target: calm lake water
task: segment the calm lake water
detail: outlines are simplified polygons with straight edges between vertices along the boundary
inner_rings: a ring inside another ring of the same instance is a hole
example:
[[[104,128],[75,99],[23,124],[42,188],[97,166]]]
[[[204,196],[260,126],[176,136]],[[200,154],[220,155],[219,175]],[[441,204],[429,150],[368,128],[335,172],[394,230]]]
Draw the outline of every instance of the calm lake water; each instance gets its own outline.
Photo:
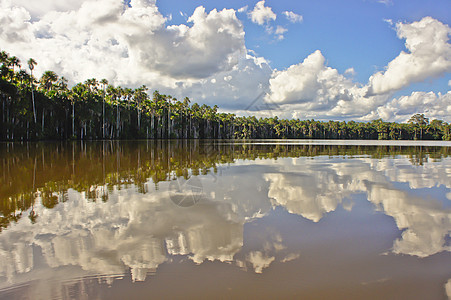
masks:
[[[451,299],[451,143],[308,141],[284,141],[243,142],[211,141],[170,141],[0,144],[0,299],[145,299],[156,298],[174,299],[286,298],[321,299]]]

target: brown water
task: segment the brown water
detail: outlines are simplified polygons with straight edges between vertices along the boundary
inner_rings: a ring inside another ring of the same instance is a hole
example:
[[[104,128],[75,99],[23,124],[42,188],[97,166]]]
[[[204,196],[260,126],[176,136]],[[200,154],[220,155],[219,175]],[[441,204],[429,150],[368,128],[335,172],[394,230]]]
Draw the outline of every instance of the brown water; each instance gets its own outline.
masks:
[[[361,142],[299,141],[276,141],[236,143],[212,141],[191,142],[185,141],[119,142],[0,144],[0,299],[249,299],[254,298],[275,299],[451,299],[451,143],[420,144],[372,142],[370,147]]]

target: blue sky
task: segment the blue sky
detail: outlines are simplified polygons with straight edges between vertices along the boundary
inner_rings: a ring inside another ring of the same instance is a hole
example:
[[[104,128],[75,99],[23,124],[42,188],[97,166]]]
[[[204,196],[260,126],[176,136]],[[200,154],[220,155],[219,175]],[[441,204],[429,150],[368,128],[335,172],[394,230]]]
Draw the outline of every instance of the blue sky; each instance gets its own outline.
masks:
[[[429,117],[451,121],[451,47],[449,43],[451,0],[421,1],[332,0],[302,1],[271,0],[261,1],[174,1],[131,0],[124,6],[121,0],[75,0],[69,3],[52,0],[46,0],[35,3],[25,0],[1,0],[0,24],[5,28],[0,33],[0,47],[26,60],[30,56],[38,61],[37,72],[51,69],[75,82],[91,77],[106,78],[112,83],[133,87],[142,84],[179,97],[188,96],[194,101],[211,105],[217,104],[225,111],[243,115],[271,116],[275,114],[282,117],[348,120],[370,120],[376,118],[403,122],[414,113],[424,113]],[[261,100],[274,104],[277,108],[267,112],[260,108],[246,109],[261,92],[265,93]],[[298,21],[292,22],[285,16],[293,12]],[[411,49],[406,48],[406,43],[413,45]]]
[[[438,20],[447,24],[451,24],[451,1],[447,0],[421,1],[417,0],[391,1],[386,4],[375,0],[348,0],[344,1],[328,0],[307,1],[268,0],[264,3],[278,15],[276,21],[271,23],[288,28],[283,40],[278,41],[266,33],[264,27],[252,23],[245,13],[237,13],[238,17],[243,23],[246,34],[246,47],[253,50],[270,61],[271,66],[280,70],[298,62],[316,50],[320,49],[327,58],[330,65],[342,72],[351,67],[357,71],[356,81],[365,82],[377,70],[383,69],[389,61],[396,57],[400,51],[405,50],[404,41],[397,38],[394,29],[385,20],[391,20],[395,22],[410,22],[417,21],[426,16],[432,16]],[[259,1],[186,1],[166,0],[157,2],[159,9],[165,15],[172,14],[173,18],[170,24],[177,24],[186,23],[186,17],[181,17],[180,12],[190,16],[197,6],[203,6],[208,10],[229,8],[238,9],[247,5],[249,10]],[[295,24],[291,23],[282,15],[282,11],[292,11],[303,16],[303,22]],[[435,87],[444,92],[448,91],[447,82],[434,80]]]

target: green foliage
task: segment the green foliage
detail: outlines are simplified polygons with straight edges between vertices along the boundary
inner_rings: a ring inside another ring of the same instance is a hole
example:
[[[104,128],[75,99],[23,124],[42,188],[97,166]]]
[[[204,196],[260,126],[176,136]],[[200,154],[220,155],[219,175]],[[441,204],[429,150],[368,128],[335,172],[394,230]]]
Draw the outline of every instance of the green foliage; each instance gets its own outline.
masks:
[[[150,97],[146,85],[134,89],[111,86],[104,78],[100,82],[94,78],[76,84],[69,90],[66,78],[58,76],[54,71],[45,71],[39,80],[35,79],[32,72],[37,62],[30,58],[27,63],[30,74],[21,69],[20,60],[4,51],[0,51],[0,106],[2,110],[0,121],[0,140],[7,141],[46,140],[66,140],[71,139],[88,140],[111,139],[279,139],[383,139],[402,140],[406,139],[441,140],[451,140],[450,124],[440,120],[429,121],[423,114],[416,114],[405,124],[385,122],[380,119],[369,122],[321,122],[313,120],[290,120],[274,118],[238,117],[233,114],[219,113],[217,105],[213,107],[193,103],[187,98],[180,101],[169,95],[160,94],[157,90]]]

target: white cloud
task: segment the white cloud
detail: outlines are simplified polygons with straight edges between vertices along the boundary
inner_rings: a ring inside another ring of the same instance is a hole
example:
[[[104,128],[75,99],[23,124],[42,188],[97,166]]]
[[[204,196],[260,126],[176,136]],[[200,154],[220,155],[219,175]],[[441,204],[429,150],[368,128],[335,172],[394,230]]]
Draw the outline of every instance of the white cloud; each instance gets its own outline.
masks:
[[[411,23],[397,23],[396,28],[398,37],[405,40],[405,46],[409,52],[402,52],[393,60],[388,65],[385,71],[376,73],[369,78],[369,94],[383,94],[398,90],[414,82],[419,82],[431,77],[435,77],[451,71],[451,46],[448,42],[451,31],[450,27],[430,17],[426,17],[419,21]]]
[[[278,25],[276,28],[275,33],[278,39],[280,40],[284,39],[284,33],[288,31],[287,29],[283,27]]]
[[[265,1],[263,0],[255,4],[254,8],[250,13],[249,11],[249,16],[254,23],[261,25],[263,25],[271,20],[276,20],[276,15],[272,10],[270,7],[265,7]]]
[[[301,15],[299,15],[291,11],[285,11],[281,14],[285,15],[288,20],[293,23],[301,23],[303,20],[303,16]]]
[[[229,71],[218,72],[207,79],[203,79],[196,81],[182,83],[179,87],[173,90],[171,94],[181,99],[187,95],[194,100],[211,105],[219,105],[220,108],[234,112],[235,109],[243,109],[248,106],[251,100],[256,98],[260,94],[267,89],[268,83],[268,78],[270,78],[272,71],[268,63],[264,58],[251,55],[248,54],[244,57],[239,58],[237,65]]]
[[[52,11],[65,12],[79,9],[85,0],[58,1],[50,0],[31,1],[27,0],[14,0],[14,6],[21,6],[25,8],[30,13],[33,18],[39,18],[46,14],[47,12]]]
[[[412,53],[402,53],[389,63],[385,72],[379,72],[370,77],[368,85],[362,85],[351,81],[355,71],[352,67],[341,74],[337,70],[327,66],[325,58],[319,50],[311,54],[301,63],[291,66],[283,71],[274,71],[270,81],[270,90],[265,99],[272,103],[276,103],[280,106],[280,110],[274,113],[287,118],[346,119],[369,120],[379,118],[389,121],[406,121],[413,113],[424,113],[428,116],[442,119],[448,122],[451,121],[449,92],[445,95],[432,93],[418,92],[395,99],[391,98],[392,92],[419,80],[440,75],[451,70],[451,46],[448,42],[449,27],[431,18],[424,18],[422,21],[409,24],[398,24],[398,37],[406,39],[406,46]],[[351,75],[349,79],[346,75]]]
[[[243,13],[248,11],[248,5],[247,5],[243,7],[242,7],[237,10],[239,13]]]
[[[322,116],[326,118],[334,116],[349,117],[354,117],[360,114],[366,114],[377,107],[381,100],[375,97],[365,98],[366,88],[358,86],[345,76],[341,74],[335,69],[326,66],[324,55],[318,50],[311,54],[301,63],[291,66],[287,69],[282,71],[275,71],[270,80],[270,91],[266,97],[266,100],[281,105],[281,109],[292,113],[289,117],[302,118],[309,118],[311,113],[317,118]]]
[[[392,26],[394,24],[392,19],[383,19],[383,21]]]
[[[287,30],[287,29],[283,27],[278,25],[276,28],[275,33],[278,34],[283,34],[288,31]]]
[[[283,71],[275,71],[270,81],[271,93],[269,99],[274,102],[284,102],[288,103],[299,102],[305,102],[314,99],[320,87],[318,80],[318,75],[325,70],[324,64],[325,59],[320,51],[317,51],[310,55],[300,64],[290,66],[289,68]]]
[[[265,30],[267,34],[272,35],[278,40],[284,40],[284,33],[288,30],[278,24],[275,29],[274,26],[270,25],[270,21],[276,20],[277,16],[270,7],[265,7],[265,2],[264,0],[257,3],[252,11],[248,12],[248,16],[252,21],[254,23],[265,26]],[[247,7],[246,8],[247,11]]]
[[[196,101],[212,104],[217,104],[226,109],[238,104],[243,107],[248,100],[256,97],[267,83],[272,71],[265,59],[254,55],[248,55],[244,43],[244,32],[242,24],[237,18],[234,10],[227,10],[206,12],[203,7],[198,7],[188,19],[189,24],[166,26],[166,20],[160,13],[154,2],[140,1],[132,1],[129,7],[124,7],[121,1],[112,0],[90,1],[83,2],[79,9],[62,12],[49,12],[36,21],[31,20],[30,15],[25,8],[12,5],[9,1],[1,1],[0,22],[5,25],[0,30],[0,42],[2,49],[16,55],[24,61],[31,57],[38,61],[35,71],[36,76],[49,69],[69,79],[71,83],[80,82],[92,77],[108,79],[110,83],[117,85],[134,86],[145,84],[150,87],[178,97],[188,96]]]
[[[347,68],[349,69],[345,70],[345,74],[347,75],[354,76],[356,74],[355,69],[351,67],[352,68]]]
[[[45,15],[38,21],[32,22],[24,9],[14,8],[6,2],[2,2],[1,24],[6,24],[0,36],[0,41],[10,52],[26,58],[39,53],[37,72],[50,69],[75,81],[81,81],[93,77],[101,78],[105,77],[114,83],[126,84],[155,83],[170,86],[180,79],[185,80],[206,78],[218,72],[231,70],[246,53],[244,42],[244,33],[241,22],[236,18],[234,10],[211,11],[207,13],[203,7],[198,7],[188,20],[192,25],[165,26],[166,19],[161,15],[154,3],[145,1],[131,1],[131,7],[123,7],[121,2],[115,0],[85,1],[78,10],[67,12],[51,12]]]
[[[382,106],[378,107],[376,111],[372,113],[371,118],[381,118],[385,120],[391,120],[399,122],[405,122],[414,114],[420,112],[425,114],[425,116],[431,119],[435,118],[450,122],[451,122],[451,91],[449,91],[445,94],[440,93],[436,94],[432,92],[412,92],[412,94],[408,96],[403,96],[393,99]]]
[[[431,117],[434,113],[449,122],[449,94],[432,96],[428,93],[414,94],[391,100],[391,93],[414,82],[441,75],[451,69],[451,47],[448,41],[449,27],[429,17],[410,24],[398,23],[396,28],[399,37],[404,39],[409,52],[403,52],[388,65],[385,71],[374,74],[366,86],[353,82],[354,69],[350,68],[341,74],[335,69],[327,66],[326,60],[319,50],[314,52],[303,61],[280,71],[272,70],[268,62],[245,47],[245,32],[242,24],[232,9],[205,11],[204,7],[198,7],[190,17],[183,14],[187,19],[187,24],[167,26],[170,16],[165,18],[159,11],[154,0],[132,0],[128,6],[117,0],[87,0],[68,3],[42,2],[42,10],[32,1],[0,0],[0,44],[3,50],[17,56],[24,62],[31,56],[39,62],[34,72],[37,77],[45,70],[51,70],[75,83],[94,77],[99,79],[106,78],[111,84],[135,87],[144,83],[152,90],[156,89],[179,98],[187,96],[196,101],[213,105],[238,114],[249,114],[253,112],[233,110],[243,109],[265,89],[270,91],[265,99],[279,106],[279,110],[255,112],[265,116],[277,114],[281,117],[328,119],[368,119],[383,117],[385,121],[406,119],[408,111],[424,113]],[[264,1],[259,1],[248,14],[252,21],[265,26],[267,32],[280,41],[288,29],[279,25],[269,25],[277,17],[270,7],[266,7]],[[424,97],[425,105],[414,107],[399,104],[413,101]],[[301,16],[285,10],[284,15],[289,19],[301,20]],[[246,12],[248,8],[242,7],[237,11]]]

